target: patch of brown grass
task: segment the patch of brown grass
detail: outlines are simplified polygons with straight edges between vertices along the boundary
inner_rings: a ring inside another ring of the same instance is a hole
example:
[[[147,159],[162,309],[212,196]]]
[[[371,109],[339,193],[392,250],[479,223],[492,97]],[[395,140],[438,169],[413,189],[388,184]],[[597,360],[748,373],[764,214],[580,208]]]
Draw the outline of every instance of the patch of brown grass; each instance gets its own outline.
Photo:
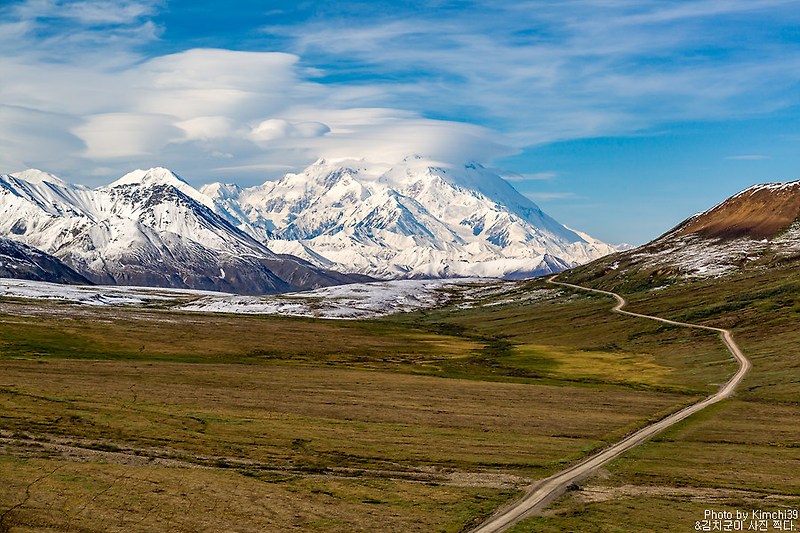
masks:
[[[597,391],[584,387],[569,391],[570,401],[565,404],[563,387],[484,382],[326,368],[264,367],[162,363],[52,361],[45,362],[7,361],[0,363],[0,407],[5,414],[0,423],[6,431],[80,438],[120,445],[167,446],[176,454],[230,457],[257,461],[277,467],[299,465],[316,468],[348,466],[383,468],[395,464],[476,470],[495,468],[538,475],[634,428],[648,418],[687,399],[678,396],[622,390]]]
[[[94,532],[165,531],[251,532],[274,531],[457,531],[468,516],[487,512],[511,493],[490,489],[434,486],[390,480],[352,480],[288,477],[270,480],[217,469],[162,468],[91,463],[72,463],[54,460],[20,459],[0,456],[0,512],[3,516],[0,529],[14,531],[57,531],[72,530]]]

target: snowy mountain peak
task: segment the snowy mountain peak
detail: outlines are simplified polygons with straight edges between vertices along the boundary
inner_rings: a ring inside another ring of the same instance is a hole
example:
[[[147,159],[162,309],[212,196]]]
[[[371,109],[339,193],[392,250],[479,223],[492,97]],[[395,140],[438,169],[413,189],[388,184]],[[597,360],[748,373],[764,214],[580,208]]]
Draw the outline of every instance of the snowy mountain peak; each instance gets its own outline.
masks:
[[[769,239],[775,237],[800,220],[800,181],[760,184],[747,188],[704,212],[696,214],[672,230],[668,235],[675,234],[681,236],[691,234],[698,234],[706,238],[733,239],[744,237],[759,239]]]
[[[382,277],[513,276],[549,272],[589,261],[616,250],[608,245],[567,228],[548,216],[498,175],[478,164],[452,165],[415,155],[393,166],[364,160],[319,160],[300,173],[291,173],[260,186],[243,189],[218,184],[201,189],[214,202],[216,212],[278,253],[295,253],[319,266]]]
[[[94,281],[227,288],[248,291],[274,291],[305,284],[327,284],[356,274],[384,278],[484,276],[517,277],[558,271],[616,251],[612,247],[558,223],[494,172],[477,163],[449,164],[415,154],[394,165],[361,159],[319,160],[304,170],[251,188],[213,183],[198,190],[165,167],[132,171],[108,186],[91,189],[69,185],[41,171],[28,171],[24,176],[37,184],[12,176],[0,176],[0,233],[27,242],[59,257]],[[292,254],[308,262],[288,260],[276,254]],[[315,270],[312,266],[339,271],[336,275]]]
[[[277,256],[262,243],[236,227],[234,215],[222,216],[214,212],[212,201],[166,168],[156,168],[131,172],[110,186],[93,189],[55,181],[44,173],[29,172],[19,177],[0,174],[0,236],[30,245],[57,258],[92,282],[211,289],[259,294],[297,290],[348,282],[349,276],[320,270],[296,258]],[[17,270],[21,271],[23,262],[35,270],[37,262],[24,259],[17,250]],[[34,184],[22,178],[39,181]]]
[[[62,186],[68,185],[65,181],[52,174],[36,169],[28,169],[23,171],[10,174],[13,177],[32,184],[51,183]]]
[[[155,167],[146,170],[138,169],[127,174],[110,184],[107,188],[112,189],[128,186],[150,187],[163,186],[171,186],[178,190],[188,197],[209,208],[213,208],[213,203],[210,198],[193,187],[179,176],[167,168],[159,167]]]
[[[693,215],[654,240],[636,248],[622,252],[609,261],[600,261],[582,270],[596,283],[604,278],[613,283],[629,283],[640,291],[643,278],[650,286],[672,284],[675,279],[720,277],[735,272],[762,272],[796,264],[800,258],[800,181],[780,183],[770,183],[754,185],[726,199],[707,210]]]
[[[754,185],[742,191],[736,195],[734,197],[763,190],[771,191],[775,192],[780,191],[800,190],[800,180],[794,180],[796,181],[780,182],[773,182]]]
[[[215,182],[213,183],[204,185],[200,187],[199,192],[206,196],[212,197],[229,198],[238,195],[242,188],[235,184],[227,184],[219,182]]]
[[[115,187],[134,184],[139,185],[171,185],[179,188],[183,185],[189,184],[170,170],[162,167],[155,167],[145,170],[137,169],[127,174],[110,184],[109,187]]]

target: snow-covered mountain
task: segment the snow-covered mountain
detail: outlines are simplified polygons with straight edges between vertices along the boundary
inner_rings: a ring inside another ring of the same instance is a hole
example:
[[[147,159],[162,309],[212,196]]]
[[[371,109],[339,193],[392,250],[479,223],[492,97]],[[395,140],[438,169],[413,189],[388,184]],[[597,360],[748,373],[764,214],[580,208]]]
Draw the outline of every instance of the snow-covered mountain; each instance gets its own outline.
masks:
[[[217,183],[201,187],[201,192],[212,201],[216,212],[272,250],[299,256],[318,266],[344,272],[355,272],[383,278],[472,276],[511,277],[554,272],[592,260],[615,251],[613,247],[564,226],[550,217],[496,174],[476,164],[455,167],[413,157],[393,166],[374,164],[363,161],[317,162],[302,172],[247,189]]]
[[[167,169],[155,168],[147,171],[136,170],[106,187],[94,189],[69,184],[52,175],[35,170],[0,176],[0,234],[28,244],[57,257],[94,282],[116,284],[195,288],[256,294],[281,292],[345,283],[352,280],[338,273],[322,271],[299,259],[276,255],[263,244],[239,230],[214,212],[210,200]]]
[[[89,284],[88,280],[76,272],[58,259],[37,249],[6,238],[0,238],[0,278],[10,278],[68,284]]]
[[[559,271],[615,251],[612,247],[559,224],[493,172],[475,164],[457,167],[410,157],[396,166],[372,164],[363,161],[317,162],[302,172],[250,188],[214,183],[197,190],[169,170],[161,168],[134,171],[106,186],[93,189],[67,183],[51,174],[35,170],[0,176],[0,234],[55,256],[95,283],[194,288],[243,293],[272,293],[366,280],[366,276],[381,278],[413,278],[470,276],[511,277]]]
[[[751,264],[755,266],[797,260],[800,256],[800,181],[754,185],[727,199],[708,210],[694,215],[648,245],[642,251],[646,255],[640,259],[650,262],[660,262],[670,266],[684,276],[695,277],[715,276],[742,269]]]

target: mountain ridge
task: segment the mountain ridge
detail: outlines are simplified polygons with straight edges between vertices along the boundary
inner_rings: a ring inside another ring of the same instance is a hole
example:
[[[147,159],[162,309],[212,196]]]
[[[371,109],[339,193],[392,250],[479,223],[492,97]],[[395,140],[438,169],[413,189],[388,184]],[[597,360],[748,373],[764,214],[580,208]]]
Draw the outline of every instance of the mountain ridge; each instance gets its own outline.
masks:
[[[37,249],[13,240],[0,237],[0,277],[69,284],[91,284],[88,280],[54,256],[47,254]]]
[[[0,176],[0,233],[54,255],[94,283],[103,283],[205,289],[252,294],[284,292],[358,281],[340,273],[323,271],[299,259],[272,253],[266,246],[239,230],[180,189],[193,188],[164,168],[154,172],[140,171],[138,176],[127,175],[110,186],[93,189],[47,179],[24,180],[32,173]]]
[[[729,238],[748,237],[759,239],[769,238],[785,230],[800,217],[800,180],[780,183],[776,182],[754,185],[734,195],[706,211],[686,220],[675,229],[679,235],[698,233],[705,237]]]
[[[0,233],[28,244],[60,258],[94,282],[155,285],[252,293],[275,292],[376,278],[499,277],[517,278],[559,271],[614,251],[612,247],[555,221],[498,175],[477,164],[447,165],[415,156],[395,165],[375,164],[364,160],[318,161],[301,172],[287,174],[277,180],[247,188],[214,182],[197,189],[171,170],[161,167],[134,170],[107,185],[93,189],[71,184],[37,169],[0,177]]]
[[[789,264],[800,263],[800,180],[795,181],[757,184],[742,190],[705,211],[691,216],[657,238],[641,246],[606,257],[575,269],[569,276],[572,281],[601,283],[604,288],[623,288],[627,290],[665,286],[683,280],[713,278],[741,272],[779,268]]]

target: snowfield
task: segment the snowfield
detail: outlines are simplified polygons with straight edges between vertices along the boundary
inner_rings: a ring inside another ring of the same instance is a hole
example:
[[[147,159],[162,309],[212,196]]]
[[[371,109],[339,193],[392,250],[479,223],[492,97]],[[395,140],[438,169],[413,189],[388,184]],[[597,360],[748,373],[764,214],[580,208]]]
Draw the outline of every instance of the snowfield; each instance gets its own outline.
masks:
[[[441,306],[449,302],[451,294],[443,289],[466,285],[485,284],[488,280],[477,278],[443,280],[403,280],[345,285],[273,296],[254,296],[220,295],[208,296],[181,307],[180,310],[225,313],[259,314],[336,319],[362,319]]]
[[[554,289],[518,290],[523,281],[501,281],[483,278],[461,278],[442,280],[401,280],[345,285],[271,296],[246,296],[199,290],[117,286],[81,286],[12,279],[0,279],[0,297],[35,299],[82,306],[125,306],[134,307],[154,304],[173,305],[174,310],[195,312],[272,315],[332,319],[364,319],[439,307],[452,302],[463,309],[521,303],[558,297],[562,292]]]
[[[66,285],[46,282],[0,278],[0,297],[8,297],[57,301],[70,304],[97,306],[136,306],[158,301],[164,302],[189,296],[204,296],[212,294],[221,294],[208,291],[204,291],[184,289],[168,289],[145,287],[117,286],[92,286]]]
[[[441,280],[399,280],[345,285],[273,296],[212,295],[179,307],[179,310],[224,313],[259,314],[336,319],[364,319],[434,308],[453,303],[462,309],[524,303],[561,297],[562,291],[555,289],[518,290],[525,281],[505,281],[483,278],[461,278]]]

